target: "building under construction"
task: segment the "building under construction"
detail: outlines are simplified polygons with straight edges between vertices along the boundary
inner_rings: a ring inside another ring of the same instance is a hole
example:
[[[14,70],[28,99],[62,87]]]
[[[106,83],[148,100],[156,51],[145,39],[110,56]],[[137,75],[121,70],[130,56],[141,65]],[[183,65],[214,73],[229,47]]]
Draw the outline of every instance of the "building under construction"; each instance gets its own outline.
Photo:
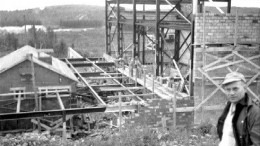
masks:
[[[226,73],[234,71],[238,71],[244,74],[247,80],[247,90],[252,97],[259,100],[260,92],[259,76],[260,72],[260,14],[249,14],[231,13],[231,0],[215,0],[214,2],[226,2],[226,10],[216,7],[217,13],[206,11],[205,0],[105,0],[106,53],[98,58],[84,58],[78,54],[60,60],[38,51],[33,48],[17,62],[12,64],[6,68],[0,61],[0,88],[1,130],[8,130],[15,129],[11,127],[6,129],[6,124],[12,121],[16,123],[15,128],[19,127],[19,121],[30,121],[28,127],[37,125],[39,130],[56,130],[62,127],[65,136],[66,131],[74,132],[75,122],[78,118],[87,123],[91,123],[91,113],[102,112],[113,113],[109,125],[120,126],[124,124],[145,124],[151,127],[173,127],[197,124],[207,121],[215,122],[226,101],[221,83]],[[8,62],[16,56],[9,55],[0,59]],[[6,87],[6,81],[14,81]]]

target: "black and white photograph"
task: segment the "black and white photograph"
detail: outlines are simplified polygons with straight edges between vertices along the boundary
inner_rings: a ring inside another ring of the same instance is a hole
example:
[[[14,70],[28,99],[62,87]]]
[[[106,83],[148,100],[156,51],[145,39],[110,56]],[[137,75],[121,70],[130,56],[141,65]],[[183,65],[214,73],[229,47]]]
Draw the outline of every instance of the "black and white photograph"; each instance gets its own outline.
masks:
[[[0,146],[260,146],[260,0],[254,0],[2,0],[0,7]]]

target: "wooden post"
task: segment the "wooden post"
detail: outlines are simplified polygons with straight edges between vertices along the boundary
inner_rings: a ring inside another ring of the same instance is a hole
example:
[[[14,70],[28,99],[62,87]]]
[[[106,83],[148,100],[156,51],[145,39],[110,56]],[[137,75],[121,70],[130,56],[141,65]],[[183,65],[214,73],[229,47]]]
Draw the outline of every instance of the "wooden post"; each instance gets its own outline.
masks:
[[[155,72],[156,69],[154,63],[152,66],[153,72],[153,74],[152,79],[153,77],[152,82],[152,91],[153,93],[154,95],[155,84],[155,76],[156,72],[155,74],[156,70]],[[154,96],[153,94],[153,98],[154,98]]]
[[[29,54],[31,55],[29,56],[31,60],[31,66],[32,80],[33,89],[34,93],[35,101],[35,105],[36,111],[39,111],[39,104],[37,92],[35,80],[35,74],[34,65],[33,58],[33,54]],[[37,118],[38,127],[38,131],[41,132],[41,127],[40,120],[41,119]]]
[[[235,30],[234,43],[235,48],[237,45],[237,37],[238,23],[238,12],[236,9],[236,13],[235,26]]]
[[[137,82],[138,70],[137,66],[135,64],[135,85],[137,88]]]
[[[121,98],[121,92],[118,93],[119,97],[119,132],[121,135],[122,129],[122,124],[121,126],[122,122],[122,105],[121,107],[122,103],[121,100],[122,96]]]
[[[66,138],[67,140],[66,135],[66,115],[64,111],[63,113],[63,117],[62,115],[63,123],[63,135],[62,133],[63,144],[67,143],[66,142]]]
[[[17,104],[17,108],[16,113],[19,113],[20,112],[21,100],[21,94],[18,95]]]
[[[63,124],[63,142],[65,145],[66,141],[66,115],[64,111],[62,116]],[[56,92],[57,98],[59,104],[61,109],[64,110],[65,108],[60,96],[58,92]]]
[[[260,90],[259,92],[260,86],[260,79],[255,80],[257,81],[257,94],[260,100]]]
[[[202,68],[204,67],[206,63],[205,53],[206,49],[205,51],[206,47],[205,49],[205,7],[203,4],[203,51],[201,52],[202,54]],[[201,93],[202,91],[201,96],[201,101],[204,101],[205,97],[205,77],[202,73],[202,78]],[[201,112],[201,122],[203,122],[204,116],[203,106],[202,105]]]
[[[144,87],[146,87],[146,66],[144,66],[143,69],[144,82]]]
[[[177,90],[176,92],[177,89],[175,83],[173,85],[173,90],[174,88],[173,92],[174,90],[173,104],[173,128],[176,129],[176,119],[177,121],[176,116],[176,100]]]

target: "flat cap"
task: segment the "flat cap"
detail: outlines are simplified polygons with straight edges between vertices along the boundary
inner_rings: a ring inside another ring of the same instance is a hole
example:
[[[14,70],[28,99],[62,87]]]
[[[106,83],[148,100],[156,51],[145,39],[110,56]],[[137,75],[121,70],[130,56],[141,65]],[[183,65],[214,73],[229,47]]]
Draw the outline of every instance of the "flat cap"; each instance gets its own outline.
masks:
[[[228,73],[225,77],[224,81],[222,82],[222,86],[223,85],[233,82],[238,81],[242,81],[246,82],[246,80],[243,74],[242,74],[238,72],[230,72],[232,73]]]

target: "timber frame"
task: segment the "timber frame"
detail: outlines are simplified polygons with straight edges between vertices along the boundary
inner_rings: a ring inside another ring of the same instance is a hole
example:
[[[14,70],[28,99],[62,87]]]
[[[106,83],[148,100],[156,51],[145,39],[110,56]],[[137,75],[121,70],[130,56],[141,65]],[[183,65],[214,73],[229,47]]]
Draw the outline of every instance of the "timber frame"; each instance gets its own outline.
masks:
[[[167,63],[173,64],[172,59],[176,61],[179,68],[183,65],[181,61],[186,52],[190,54],[190,62],[185,64],[190,69],[189,90],[190,96],[193,96],[193,80],[194,46],[191,44],[194,44],[194,16],[198,11],[202,13],[202,7],[205,1],[213,1],[211,0],[142,0],[105,0],[105,17],[106,39],[106,53],[109,55],[115,55],[116,57],[121,57],[124,55],[125,51],[131,48],[132,53],[131,57],[133,58],[136,56],[142,58],[142,64],[147,64],[146,59],[146,53],[148,50],[146,46],[147,39],[154,43],[155,49],[155,58],[153,62],[151,62],[155,67],[155,76],[163,76]],[[132,26],[132,43],[125,45],[125,41],[124,37],[125,33],[123,28],[128,25]],[[172,46],[167,47],[166,37],[173,29],[175,38]],[[214,0],[214,2],[227,2],[227,12],[230,13],[231,9],[231,0]],[[120,5],[125,5],[132,6],[132,10],[128,12],[123,9]],[[191,7],[190,11],[187,9],[181,9],[181,4],[193,6],[193,13]],[[155,11],[145,10],[146,5],[151,5],[155,6]],[[161,6],[170,6],[171,10],[163,11],[161,10]],[[154,33],[155,41],[147,35],[152,31]],[[154,17],[152,20],[147,19],[148,15],[152,13]],[[137,10],[137,6],[143,6],[143,11]],[[183,34],[184,31],[190,32],[186,34]],[[129,17],[126,13],[133,15]],[[171,54],[167,53],[168,49]],[[172,61],[164,61],[167,59]],[[115,41],[115,34],[117,39]]]

